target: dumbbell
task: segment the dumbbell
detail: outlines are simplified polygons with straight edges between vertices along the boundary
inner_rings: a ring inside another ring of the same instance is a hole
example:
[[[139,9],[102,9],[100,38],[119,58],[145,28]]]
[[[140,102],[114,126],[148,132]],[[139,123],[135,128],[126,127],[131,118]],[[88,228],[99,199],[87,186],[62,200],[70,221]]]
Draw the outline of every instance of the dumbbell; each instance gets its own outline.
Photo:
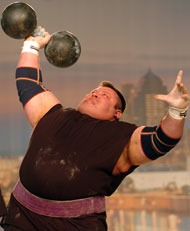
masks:
[[[24,39],[30,35],[34,36],[44,36],[39,28],[37,28],[37,17],[34,9],[29,5],[25,3],[21,2],[14,2],[6,7],[2,13],[1,24],[3,30],[6,34],[12,38],[17,39]],[[57,67],[68,67],[72,65],[77,61],[79,57],[81,52],[81,48],[80,43],[76,36],[72,33],[68,31],[59,31],[52,34],[50,39],[44,48],[44,52],[47,59],[51,64]]]

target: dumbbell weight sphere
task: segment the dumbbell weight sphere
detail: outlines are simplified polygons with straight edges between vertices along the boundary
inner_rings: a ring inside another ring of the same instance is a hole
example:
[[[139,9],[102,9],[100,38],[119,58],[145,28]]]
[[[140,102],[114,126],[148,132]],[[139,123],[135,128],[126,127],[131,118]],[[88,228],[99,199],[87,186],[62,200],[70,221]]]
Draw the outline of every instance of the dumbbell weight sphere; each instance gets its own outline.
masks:
[[[37,19],[36,14],[33,8],[29,5],[25,3],[20,2],[16,2],[11,4],[6,7],[2,14],[1,23],[2,28],[7,35],[15,39],[23,39],[27,37],[32,34],[37,25]]]
[[[37,26],[37,19],[36,14],[33,8],[26,3],[18,2],[14,2],[6,7],[2,15],[1,24],[2,28],[7,35],[15,39],[24,39],[30,35],[35,37],[38,36],[45,36],[42,32]],[[70,32],[66,31],[61,31],[53,34],[52,35],[50,40],[44,49],[45,56],[50,63],[57,67],[67,67],[73,65],[78,59],[80,55],[81,51],[81,47],[79,42],[75,35]]]
[[[44,52],[46,57],[48,61],[52,64],[57,67],[67,67],[73,65],[78,59],[80,55],[81,51],[81,47],[79,41],[76,37],[75,35],[68,31],[62,31],[52,34],[51,38],[46,46],[45,45]]]

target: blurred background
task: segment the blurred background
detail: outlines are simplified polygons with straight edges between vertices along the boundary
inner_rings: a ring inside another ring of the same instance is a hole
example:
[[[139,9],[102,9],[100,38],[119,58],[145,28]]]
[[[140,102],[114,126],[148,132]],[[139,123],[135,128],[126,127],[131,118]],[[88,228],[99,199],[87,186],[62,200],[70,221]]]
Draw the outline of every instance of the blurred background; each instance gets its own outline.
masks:
[[[66,30],[75,34],[80,41],[82,49],[80,58],[74,65],[68,68],[59,68],[51,65],[44,56],[43,50],[40,51],[41,68],[43,73],[44,85],[53,92],[65,106],[75,108],[84,95],[97,86],[100,81],[105,80],[112,81],[124,94],[128,104],[122,120],[141,125],[156,125],[167,112],[167,105],[152,98],[156,94],[165,94],[171,90],[175,81],[177,74],[180,69],[184,70],[183,81],[189,90],[190,83],[190,32],[189,28],[190,18],[190,1],[186,0],[140,0],[77,0],[29,0],[24,2],[29,4],[35,9],[38,19],[38,24],[44,27],[51,33]],[[107,200],[109,231],[188,231],[190,226],[190,143],[190,119],[189,114],[186,121],[183,139],[176,147],[164,157],[152,163],[142,166],[125,179],[115,194]],[[0,185],[7,202],[11,191],[18,177],[18,170],[23,157],[26,151],[31,133],[31,129],[26,119],[18,99],[15,83],[15,72],[23,41],[10,38],[0,29],[0,36],[0,129]],[[0,5],[1,15],[6,6],[15,1],[1,0]]]

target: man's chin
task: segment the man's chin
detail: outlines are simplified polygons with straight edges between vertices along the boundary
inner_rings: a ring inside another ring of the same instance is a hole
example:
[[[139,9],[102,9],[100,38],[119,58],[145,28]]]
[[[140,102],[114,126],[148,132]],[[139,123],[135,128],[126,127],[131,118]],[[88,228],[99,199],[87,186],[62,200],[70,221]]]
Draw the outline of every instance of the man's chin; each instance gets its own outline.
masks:
[[[77,107],[79,108],[77,109],[81,114],[85,114],[91,117],[96,118],[97,117],[95,112],[94,111],[89,109],[90,108],[86,109],[88,108]]]

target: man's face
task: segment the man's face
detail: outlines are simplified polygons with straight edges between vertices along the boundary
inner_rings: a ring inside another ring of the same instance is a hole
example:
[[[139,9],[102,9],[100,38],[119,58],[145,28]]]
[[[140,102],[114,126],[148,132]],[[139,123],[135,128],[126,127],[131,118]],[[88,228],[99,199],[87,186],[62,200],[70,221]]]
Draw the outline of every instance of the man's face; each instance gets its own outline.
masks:
[[[118,96],[116,92],[110,88],[108,87],[100,87],[98,88],[93,90],[83,98],[78,107],[78,111],[82,113],[82,114],[86,114],[94,118],[98,119],[107,120],[111,120],[109,121],[115,120],[115,117],[119,119],[121,115],[121,111],[120,109],[116,109],[115,107],[118,101]]]

